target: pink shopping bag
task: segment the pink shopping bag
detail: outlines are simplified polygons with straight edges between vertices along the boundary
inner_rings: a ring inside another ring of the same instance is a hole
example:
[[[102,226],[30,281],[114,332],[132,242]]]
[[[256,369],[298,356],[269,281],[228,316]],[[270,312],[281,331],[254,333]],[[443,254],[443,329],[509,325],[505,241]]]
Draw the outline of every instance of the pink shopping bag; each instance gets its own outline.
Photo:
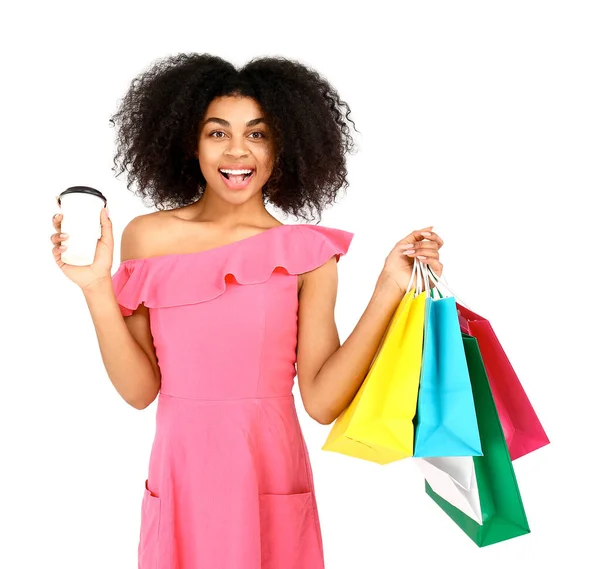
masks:
[[[457,303],[457,308],[462,331],[477,338],[478,343],[506,440],[511,459],[514,460],[546,445],[550,442],[512,366],[489,321],[483,317]]]

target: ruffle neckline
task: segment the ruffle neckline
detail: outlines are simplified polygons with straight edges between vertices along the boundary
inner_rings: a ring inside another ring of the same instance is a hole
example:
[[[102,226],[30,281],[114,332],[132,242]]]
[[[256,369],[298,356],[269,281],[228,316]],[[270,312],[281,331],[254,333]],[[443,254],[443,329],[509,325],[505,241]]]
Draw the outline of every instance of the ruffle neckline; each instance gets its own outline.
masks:
[[[142,303],[149,308],[163,308],[211,301],[226,292],[228,275],[233,277],[237,283],[244,285],[265,283],[278,267],[292,274],[301,274],[317,268],[335,255],[337,260],[347,252],[354,234],[340,229],[307,224],[288,225],[284,224],[237,241],[198,252],[170,254],[122,261],[113,277],[113,286],[122,314],[128,316]]]

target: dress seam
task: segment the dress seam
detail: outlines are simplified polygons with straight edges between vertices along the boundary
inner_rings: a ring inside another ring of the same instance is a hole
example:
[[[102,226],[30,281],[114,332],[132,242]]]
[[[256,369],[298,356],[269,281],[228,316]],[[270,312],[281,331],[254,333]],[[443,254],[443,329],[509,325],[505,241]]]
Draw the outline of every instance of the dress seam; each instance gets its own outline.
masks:
[[[266,325],[266,301],[265,297],[266,293],[268,286],[261,287],[262,299],[261,298],[262,308],[262,317],[263,315],[262,325],[261,344],[259,350],[259,358],[257,374],[254,393],[257,395],[259,390],[259,386],[260,380],[262,374],[263,360],[263,355],[265,343]]]
[[[308,450],[304,440],[303,434],[302,433],[303,445],[302,443],[303,451],[303,459],[307,481],[310,485],[312,508],[311,506],[314,524],[313,525],[313,531],[318,544],[324,562],[324,554],[323,545],[318,533],[317,529],[319,522],[317,518],[316,505],[316,494],[314,484],[314,480],[312,476],[309,476],[309,463],[310,459],[308,454]],[[296,420],[300,432],[302,432],[301,426],[298,420]]]
[[[249,401],[254,401],[266,399],[286,398],[293,397],[293,393],[290,393],[282,395],[271,396],[249,397],[236,398],[220,399],[214,399],[194,398],[171,395],[160,391],[159,396],[181,399],[192,401],[205,402],[224,402]]]

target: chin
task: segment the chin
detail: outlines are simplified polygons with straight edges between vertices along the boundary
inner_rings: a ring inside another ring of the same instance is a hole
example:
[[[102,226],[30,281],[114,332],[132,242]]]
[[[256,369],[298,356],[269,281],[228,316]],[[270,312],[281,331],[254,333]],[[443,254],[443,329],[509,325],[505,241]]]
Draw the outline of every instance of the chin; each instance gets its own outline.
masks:
[[[257,194],[262,194],[261,188],[247,188],[243,190],[232,190],[226,187],[221,187],[215,188],[215,186],[210,186],[210,192],[219,196],[223,200],[230,203],[239,204],[247,201],[254,197]]]

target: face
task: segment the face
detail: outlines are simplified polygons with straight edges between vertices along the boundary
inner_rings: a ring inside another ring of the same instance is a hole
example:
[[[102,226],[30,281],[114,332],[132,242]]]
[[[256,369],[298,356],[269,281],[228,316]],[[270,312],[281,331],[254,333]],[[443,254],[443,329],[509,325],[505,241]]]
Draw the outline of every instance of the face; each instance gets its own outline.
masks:
[[[200,168],[207,182],[206,192],[217,195],[228,202],[235,203],[245,202],[254,196],[259,197],[262,204],[262,188],[269,178],[273,167],[273,146],[270,133],[265,121],[261,108],[255,100],[247,97],[239,97],[228,96],[214,99],[209,105],[199,128],[198,148],[196,154],[199,160]]]

